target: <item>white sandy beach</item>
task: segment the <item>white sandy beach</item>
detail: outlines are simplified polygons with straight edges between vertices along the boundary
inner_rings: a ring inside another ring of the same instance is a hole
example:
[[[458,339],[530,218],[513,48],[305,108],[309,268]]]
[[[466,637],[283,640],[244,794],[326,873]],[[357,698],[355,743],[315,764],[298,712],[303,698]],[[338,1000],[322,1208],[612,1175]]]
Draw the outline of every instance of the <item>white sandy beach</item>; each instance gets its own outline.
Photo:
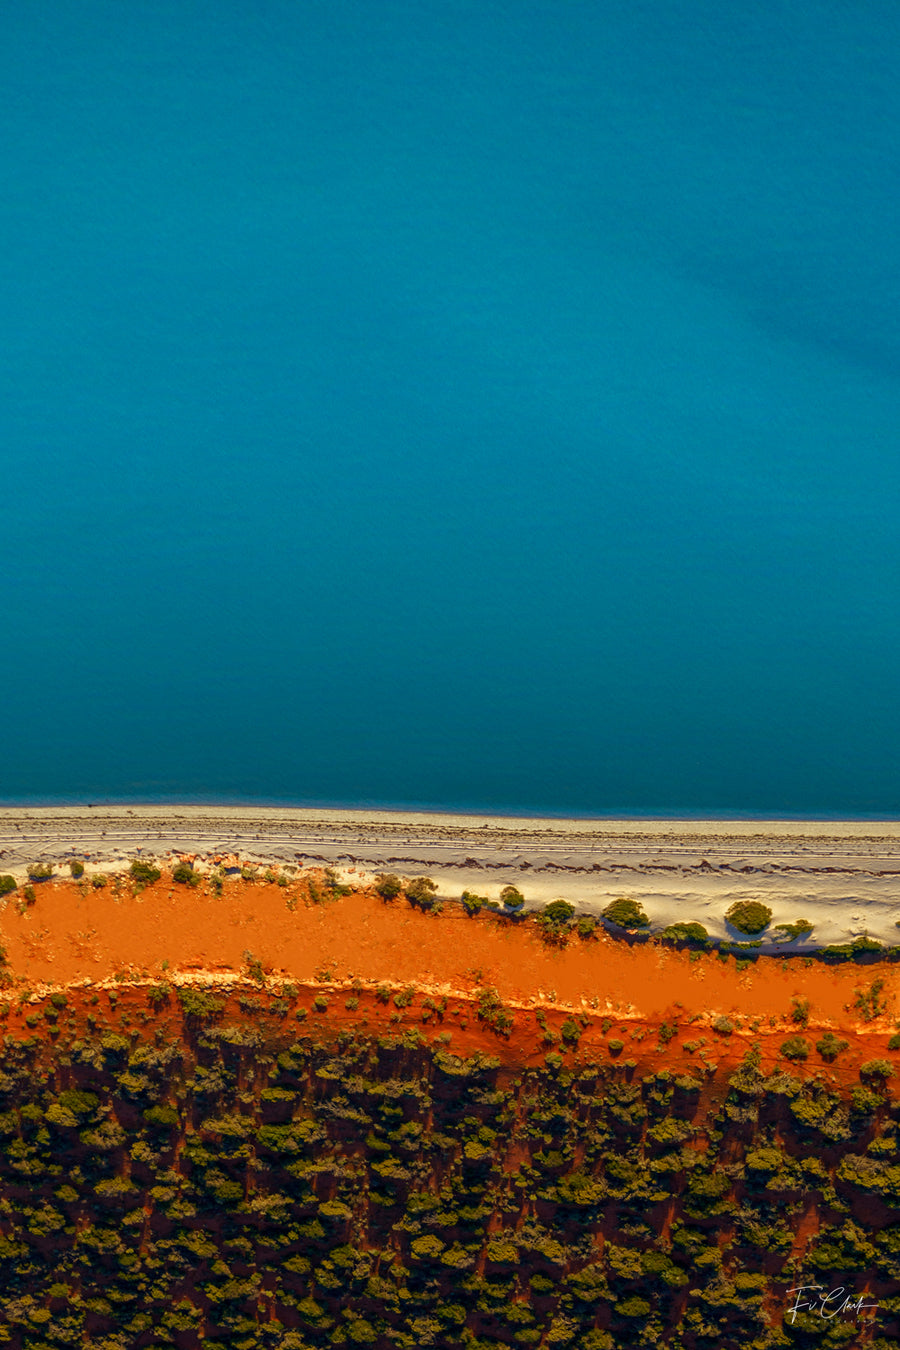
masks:
[[[434,877],[441,895],[452,899],[468,888],[493,899],[511,881],[523,892],[530,909],[562,896],[584,911],[598,912],[613,898],[626,894],[642,901],[654,931],[676,921],[699,920],[713,936],[728,937],[723,915],[734,900],[760,899],[773,909],[773,925],[805,918],[815,925],[811,938],[797,948],[845,941],[865,933],[888,944],[900,941],[900,822],[831,821],[544,819],[409,812],[263,807],[134,805],[0,808],[0,870],[22,879],[29,864],[43,860],[61,864],[71,857],[84,857],[89,871],[122,868],[139,851],[161,857],[183,852],[203,858],[232,853],[254,863],[333,864],[351,880],[366,880],[379,870]]]

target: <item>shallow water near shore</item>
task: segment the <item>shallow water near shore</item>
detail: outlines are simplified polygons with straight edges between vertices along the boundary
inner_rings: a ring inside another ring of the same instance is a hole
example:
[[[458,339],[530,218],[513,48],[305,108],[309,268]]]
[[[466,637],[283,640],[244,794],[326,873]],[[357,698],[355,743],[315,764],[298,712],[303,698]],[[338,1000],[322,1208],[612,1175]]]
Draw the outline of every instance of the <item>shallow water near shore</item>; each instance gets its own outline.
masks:
[[[853,814],[898,812],[896,695],[900,380],[895,171],[900,45],[896,5],[761,8],[751,3],[611,6],[358,4],[117,5],[6,6],[0,72],[11,125],[0,159],[17,197],[0,228],[4,296],[4,667],[0,794],[5,800],[217,797],[565,812],[746,811]]]

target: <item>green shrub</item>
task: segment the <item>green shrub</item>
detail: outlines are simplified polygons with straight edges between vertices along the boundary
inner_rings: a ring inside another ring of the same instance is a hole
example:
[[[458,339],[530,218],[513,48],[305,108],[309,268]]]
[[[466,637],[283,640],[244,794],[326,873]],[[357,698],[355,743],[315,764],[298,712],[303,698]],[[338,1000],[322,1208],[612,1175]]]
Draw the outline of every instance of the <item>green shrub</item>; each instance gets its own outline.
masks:
[[[860,1067],[859,1072],[861,1077],[875,1077],[886,1078],[895,1076],[895,1069],[889,1062],[883,1059],[875,1059],[864,1062]]]
[[[496,989],[489,987],[478,990],[477,1003],[477,1017],[498,1034],[508,1037],[514,1025],[514,1018],[504,1006]]]
[[[175,866],[172,871],[172,878],[175,883],[196,887],[200,883],[201,877],[189,862],[183,861]]]
[[[808,1056],[810,1051],[810,1044],[803,1036],[792,1036],[783,1042],[780,1053],[790,1060],[795,1061],[805,1060]]]
[[[316,1011],[320,1013],[324,1013],[328,1010],[329,1002],[327,998],[324,995],[320,994],[313,999],[313,1006]]]
[[[10,894],[17,889],[17,882],[11,875],[0,875],[0,897]]]
[[[708,932],[703,925],[695,921],[674,923],[657,935],[664,940],[670,941],[681,942],[694,946],[706,946],[709,942]]]
[[[160,870],[149,861],[136,859],[131,862],[130,873],[134,880],[143,884],[152,884],[158,881],[162,875]]]
[[[33,886],[29,884],[23,888],[23,897],[26,905],[30,906],[36,903],[36,894]]]
[[[557,899],[547,904],[535,917],[535,921],[544,940],[553,944],[561,944],[565,942],[568,936],[575,910],[571,904],[563,899]]]
[[[887,1045],[887,1050],[900,1050],[900,1032],[895,1032],[890,1038]]]
[[[327,866],[323,872],[323,879],[325,887],[330,897],[334,899],[351,894],[353,887],[341,883],[337,872],[333,867]],[[285,877],[284,884],[288,881]],[[281,884],[281,877],[278,882]]]
[[[396,899],[403,891],[403,881],[395,874],[382,874],[377,875],[375,879],[375,891],[385,902],[390,902]]]
[[[567,1018],[564,1022],[561,1028],[561,1034],[563,1042],[568,1046],[577,1046],[581,1035],[581,1028],[577,1022],[571,1018]]]
[[[805,1027],[808,1023],[811,1004],[808,999],[794,996],[792,1000],[791,1018],[794,1023]]]
[[[186,1017],[201,1020],[215,1016],[223,1011],[225,1005],[223,1000],[208,992],[195,986],[186,985],[178,988],[177,995],[179,1002]]]
[[[47,862],[42,862],[29,865],[27,871],[29,879],[33,881],[40,881],[48,879],[53,875],[53,865]]]
[[[622,1040],[613,1038],[607,1042],[609,1051],[612,1055],[619,1055],[624,1048],[624,1043]]]
[[[264,986],[266,982],[266,976],[264,967],[261,959],[257,957],[249,950],[245,950],[243,954],[243,960],[248,977],[260,986]]]
[[[576,928],[579,938],[586,941],[597,939],[598,921],[594,916],[588,915],[583,915],[578,918],[576,924]]]
[[[520,910],[525,905],[525,899],[521,892],[514,886],[508,884],[500,891],[500,900],[507,910],[514,911]]]
[[[604,918],[618,926],[625,929],[636,929],[648,926],[650,921],[640,904],[632,898],[626,897],[620,897],[609,904],[602,912]]]
[[[417,907],[423,911],[431,910],[435,905],[435,898],[438,886],[429,877],[415,877],[405,886],[405,894],[408,901],[413,907]]]
[[[831,1031],[827,1031],[816,1043],[816,1048],[822,1058],[829,1062],[833,1062],[842,1051],[848,1048],[849,1042],[839,1038]]]
[[[179,1122],[178,1114],[173,1107],[163,1104],[157,1104],[144,1111],[143,1118],[146,1123],[153,1127],[163,1129],[171,1129],[176,1127]]]
[[[784,941],[795,941],[797,938],[806,936],[813,931],[814,925],[805,919],[800,919],[792,923],[782,923],[775,925],[775,932],[785,934]]]
[[[487,897],[483,897],[468,891],[463,891],[461,898],[461,902],[466,913],[469,917],[473,917],[478,914],[483,907],[487,904]]]
[[[772,916],[772,911],[768,906],[758,901],[740,901],[733,904],[725,914],[726,922],[739,931],[754,936],[762,932],[770,923]]]
[[[70,872],[73,878],[78,879],[84,875],[85,870],[83,861],[75,859],[77,860],[71,860],[69,864]]]
[[[855,991],[854,1008],[860,1013],[862,1020],[869,1022],[874,1020],[885,1012],[887,1008],[886,1000],[882,996],[885,982],[883,977],[878,977],[865,989],[860,988]]]
[[[94,889],[101,889],[107,887],[107,878],[104,874],[96,873],[91,878],[91,884]]]
[[[724,1035],[730,1035],[734,1030],[734,1023],[727,1017],[723,1015],[717,1015],[712,1022],[712,1029],[718,1033]]]

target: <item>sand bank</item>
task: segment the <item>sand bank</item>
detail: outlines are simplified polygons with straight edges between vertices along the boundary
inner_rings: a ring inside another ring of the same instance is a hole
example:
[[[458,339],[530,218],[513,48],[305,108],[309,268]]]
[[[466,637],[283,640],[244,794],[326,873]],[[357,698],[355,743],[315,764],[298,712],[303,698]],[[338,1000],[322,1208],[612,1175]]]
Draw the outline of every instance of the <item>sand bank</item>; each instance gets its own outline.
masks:
[[[773,924],[806,918],[816,926],[805,947],[845,941],[865,933],[887,943],[900,939],[900,822],[543,819],[432,813],[265,807],[261,806],[99,806],[0,808],[0,870],[21,878],[30,862],[85,857],[89,868],[115,870],[139,852],[161,856],[185,852],[201,859],[229,853],[256,863],[332,864],[354,881],[365,881],[381,870],[433,876],[443,897],[453,898],[466,888],[494,898],[513,881],[525,895],[528,909],[562,896],[584,911],[598,912],[614,897],[626,894],[642,901],[654,931],[678,920],[699,920],[713,936],[729,937],[723,913],[735,900],[760,899],[773,909]]]

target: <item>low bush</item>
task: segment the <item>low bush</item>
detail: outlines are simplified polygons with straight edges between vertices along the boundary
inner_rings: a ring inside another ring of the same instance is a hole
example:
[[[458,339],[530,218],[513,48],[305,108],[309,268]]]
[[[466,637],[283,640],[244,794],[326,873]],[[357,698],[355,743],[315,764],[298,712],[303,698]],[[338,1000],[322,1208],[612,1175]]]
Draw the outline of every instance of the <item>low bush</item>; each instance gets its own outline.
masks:
[[[144,884],[152,884],[159,880],[162,872],[150,861],[136,859],[131,862],[130,869],[130,874],[134,880]]]
[[[395,874],[382,874],[377,875],[375,879],[375,892],[386,902],[390,902],[396,899],[403,891],[403,881]]]
[[[815,954],[818,959],[833,964],[854,960],[858,957],[868,954],[877,954],[885,952],[885,948],[879,942],[866,936],[856,937],[850,944],[833,944],[817,950]],[[888,951],[898,950],[895,948]]]
[[[483,897],[468,891],[463,891],[461,898],[461,902],[466,913],[469,917],[473,917],[479,913],[483,907],[488,904],[487,897]]]
[[[332,867],[326,867],[323,874],[324,884],[333,899],[352,894],[352,886],[341,883],[337,871]],[[278,884],[287,884],[287,878],[278,877]]]
[[[863,1063],[860,1067],[859,1072],[861,1077],[875,1077],[886,1078],[895,1076],[895,1069],[889,1062],[883,1059],[874,1059]]]
[[[412,879],[405,887],[405,894],[408,901],[412,906],[426,912],[434,908],[436,901],[437,884],[429,878],[424,876]]]
[[[808,1057],[810,1050],[810,1044],[803,1036],[792,1036],[783,1042],[780,1053],[790,1060],[795,1061],[800,1061],[804,1060]]]
[[[707,929],[701,924],[695,921],[681,922],[669,926],[657,935],[663,940],[686,943],[687,945],[704,947],[709,945],[709,937]]]
[[[196,871],[190,863],[183,861],[176,865],[172,871],[172,877],[173,881],[179,884],[195,887],[200,883],[201,878],[200,874]]]
[[[784,938],[778,940],[790,941],[794,941],[800,937],[804,937],[813,931],[813,924],[804,919],[800,919],[792,923],[783,923],[775,925],[775,932],[785,934]]]
[[[795,995],[792,1001],[791,1020],[798,1025],[805,1027],[808,1023],[811,1004],[809,1000]]]
[[[73,878],[80,879],[84,874],[85,869],[83,861],[77,860],[71,860],[69,864],[70,872]]]
[[[504,1006],[496,989],[489,987],[478,990],[477,1003],[477,1013],[478,1019],[487,1025],[499,1035],[509,1037],[514,1024],[513,1016]]]
[[[883,995],[885,982],[883,977],[878,977],[865,989],[859,988],[855,991],[854,1008],[858,1011],[865,1022],[874,1021],[887,1010],[887,1003]]]
[[[562,899],[558,899],[545,906],[535,917],[535,921],[544,940],[553,944],[563,944],[567,939],[575,911],[573,906],[568,902]]]
[[[733,904],[725,914],[726,921],[740,932],[754,936],[762,932],[770,923],[772,916],[772,911],[768,906],[758,901],[740,901]]]
[[[10,894],[17,889],[17,883],[14,877],[7,875],[0,875],[0,897]]]
[[[96,873],[91,878],[91,884],[94,889],[101,889],[107,887],[107,877],[103,874]]]
[[[201,1020],[215,1016],[224,1010],[225,1005],[223,1000],[208,992],[195,986],[182,986],[177,991],[178,1000],[186,1017]]]
[[[40,881],[49,879],[53,873],[53,865],[47,862],[30,864],[27,870],[29,879],[33,881]]]
[[[515,886],[507,885],[500,891],[500,900],[507,910],[515,912],[521,910],[525,902],[525,898],[522,894]]]
[[[642,928],[648,926],[650,921],[639,902],[627,897],[620,897],[609,904],[602,912],[604,918],[621,928],[628,929]]]

